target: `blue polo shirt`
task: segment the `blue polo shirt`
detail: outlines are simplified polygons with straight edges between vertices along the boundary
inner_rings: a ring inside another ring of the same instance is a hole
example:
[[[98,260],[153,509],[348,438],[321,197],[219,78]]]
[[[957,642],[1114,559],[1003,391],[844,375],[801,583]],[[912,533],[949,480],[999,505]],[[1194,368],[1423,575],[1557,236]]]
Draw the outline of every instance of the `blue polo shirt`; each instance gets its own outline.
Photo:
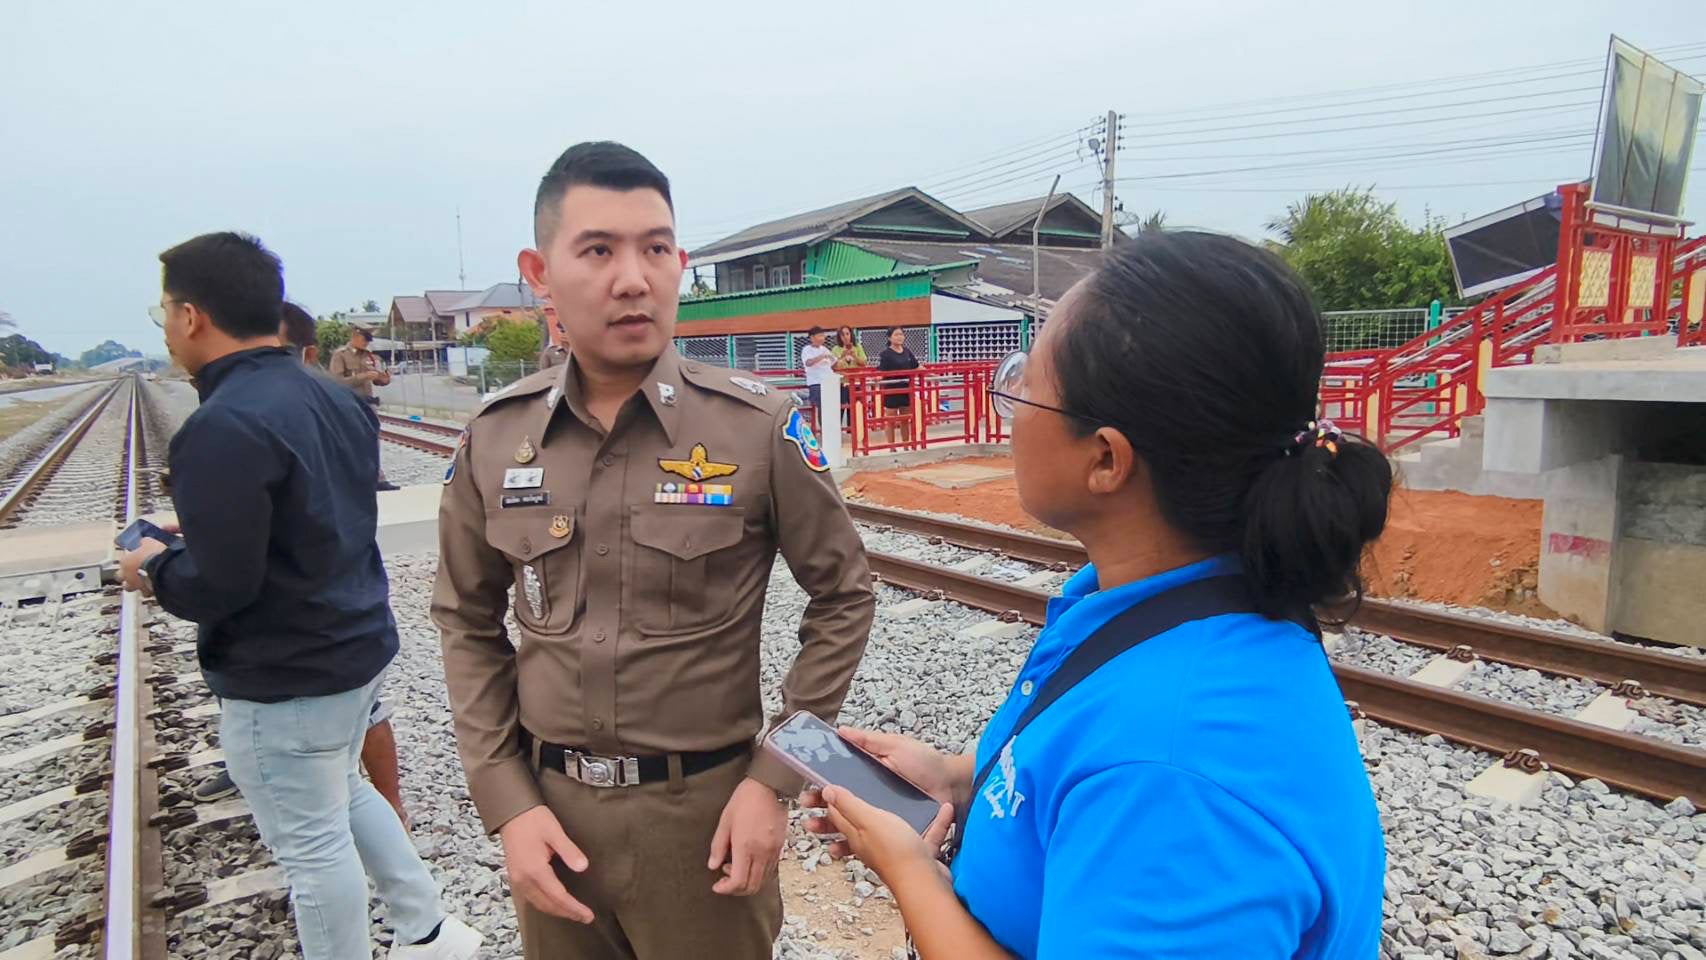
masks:
[[[1083,639],[1141,600],[1188,581],[1238,571],[1236,558],[1219,557],[1101,592],[1093,566],[1081,570],[1049,604],[1046,622],[1012,692],[985,729],[977,751],[978,769],[993,755],[1001,759],[973,803],[953,878],[959,899],[1005,948],[1024,958],[1290,958],[1366,960],[1378,951],[1386,858],[1376,805],[1343,699],[1319,642],[1299,626],[1250,614],[1225,615],[1180,625],[1112,659],[1041,713],[1015,740],[1010,732],[1028,701]]]

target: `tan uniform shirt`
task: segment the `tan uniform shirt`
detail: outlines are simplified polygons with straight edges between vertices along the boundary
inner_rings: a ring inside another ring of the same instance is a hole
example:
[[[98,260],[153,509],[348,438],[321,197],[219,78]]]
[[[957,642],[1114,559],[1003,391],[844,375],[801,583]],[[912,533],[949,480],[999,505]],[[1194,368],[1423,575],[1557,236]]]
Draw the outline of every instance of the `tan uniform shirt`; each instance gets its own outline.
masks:
[[[538,363],[541,370],[550,369],[565,364],[568,357],[568,351],[559,345],[555,344],[550,344],[543,349],[538,358]]]
[[[359,349],[347,343],[332,354],[328,370],[331,376],[350,387],[362,398],[372,398],[375,385],[370,381],[358,380],[354,377],[361,372],[381,369],[378,358],[372,351]]]
[[[760,627],[768,582],[777,549],[811,598],[799,627],[800,650],[783,684],[783,717],[803,708],[830,721],[837,714],[864,649],[875,610],[864,548],[829,474],[807,464],[822,458],[813,441],[798,444],[800,416],[787,398],[734,371],[683,360],[671,347],[607,431],[585,410],[572,363],[525,378],[493,400],[471,421],[448,474],[439,517],[440,557],[431,615],[441,631],[447,681],[459,747],[474,801],[489,831],[542,801],[518,741],[518,723],[539,738],[611,757],[711,750],[752,738],[765,726],[760,687]],[[784,795],[799,790],[799,777],[775,759],[755,753],[748,774]],[[511,587],[520,634],[513,645],[504,628],[506,593]],[[680,501],[721,496],[726,488],[728,505]]]

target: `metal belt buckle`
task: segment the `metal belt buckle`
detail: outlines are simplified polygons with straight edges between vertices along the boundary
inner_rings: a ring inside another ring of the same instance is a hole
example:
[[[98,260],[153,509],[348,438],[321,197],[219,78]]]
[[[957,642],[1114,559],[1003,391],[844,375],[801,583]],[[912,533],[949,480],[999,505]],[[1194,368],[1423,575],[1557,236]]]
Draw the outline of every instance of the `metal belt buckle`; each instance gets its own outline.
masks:
[[[610,788],[637,784],[639,780],[638,759],[633,757],[621,758],[612,758],[577,755],[577,779],[587,785],[600,788]]]

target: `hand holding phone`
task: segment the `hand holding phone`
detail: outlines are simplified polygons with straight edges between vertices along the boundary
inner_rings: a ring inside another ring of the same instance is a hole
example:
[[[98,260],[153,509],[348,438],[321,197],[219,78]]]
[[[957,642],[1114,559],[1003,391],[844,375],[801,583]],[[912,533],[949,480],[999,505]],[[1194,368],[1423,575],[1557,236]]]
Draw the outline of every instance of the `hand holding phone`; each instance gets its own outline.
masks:
[[[125,551],[133,551],[139,548],[144,538],[153,539],[170,547],[181,538],[146,520],[138,519],[121,531],[115,539],[115,545]]]
[[[842,736],[832,727],[814,715],[801,710],[764,737],[762,747],[819,787],[832,785],[846,789],[870,804],[898,816],[922,836],[943,806],[924,791]]]

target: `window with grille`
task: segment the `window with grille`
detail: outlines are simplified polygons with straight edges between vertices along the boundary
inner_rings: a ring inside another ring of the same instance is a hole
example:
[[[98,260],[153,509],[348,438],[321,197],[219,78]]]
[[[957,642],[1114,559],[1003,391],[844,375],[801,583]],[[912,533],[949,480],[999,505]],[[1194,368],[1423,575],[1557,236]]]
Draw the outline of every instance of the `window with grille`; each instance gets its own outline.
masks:
[[[998,360],[1020,349],[1021,339],[1019,323],[993,323],[944,325],[936,327],[937,361],[947,363]]]
[[[882,351],[888,348],[888,336],[889,328],[885,327],[860,329],[856,334],[872,365],[876,364],[878,358]],[[931,362],[930,349],[930,327],[910,327],[904,329],[905,344],[915,355],[921,363]]]
[[[723,336],[705,336],[703,337],[686,337],[677,339],[677,350],[684,358],[722,366],[728,364],[728,338]]]
[[[772,286],[786,286],[791,285],[791,268],[787,265],[772,268],[770,272],[770,282]]]
[[[733,337],[735,352],[735,365],[743,369],[760,371],[767,370],[784,370],[793,367],[788,334],[737,335]]]
[[[766,286],[766,273],[763,265],[755,265],[752,269],[753,289],[762,288]]]

